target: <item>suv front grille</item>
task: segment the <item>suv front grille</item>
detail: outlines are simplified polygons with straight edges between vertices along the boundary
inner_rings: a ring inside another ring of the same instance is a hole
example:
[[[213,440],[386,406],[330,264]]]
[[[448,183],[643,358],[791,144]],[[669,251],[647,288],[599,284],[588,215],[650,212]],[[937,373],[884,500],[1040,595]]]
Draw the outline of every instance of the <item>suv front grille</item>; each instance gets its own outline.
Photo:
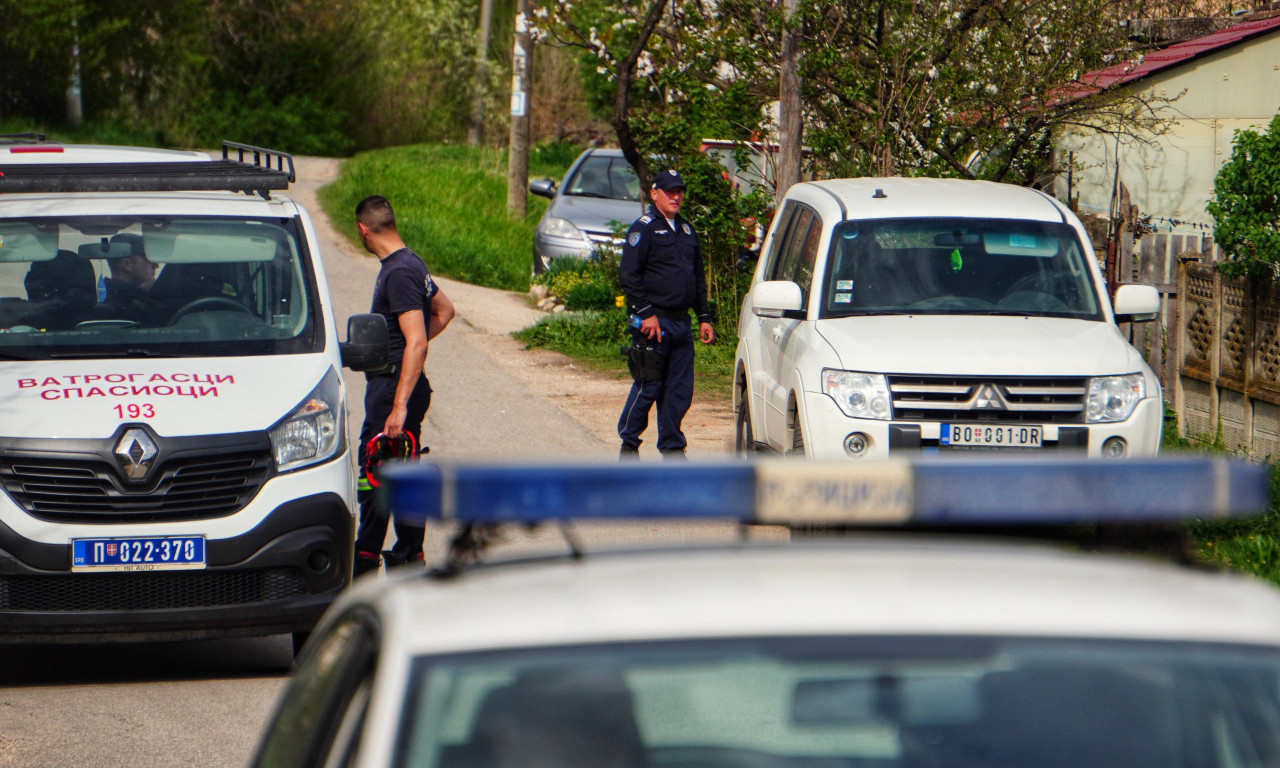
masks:
[[[1084,422],[1087,393],[1087,379],[1082,377],[961,377],[892,375],[888,377],[893,406],[893,419],[903,421],[930,422],[965,422],[1078,424]]]

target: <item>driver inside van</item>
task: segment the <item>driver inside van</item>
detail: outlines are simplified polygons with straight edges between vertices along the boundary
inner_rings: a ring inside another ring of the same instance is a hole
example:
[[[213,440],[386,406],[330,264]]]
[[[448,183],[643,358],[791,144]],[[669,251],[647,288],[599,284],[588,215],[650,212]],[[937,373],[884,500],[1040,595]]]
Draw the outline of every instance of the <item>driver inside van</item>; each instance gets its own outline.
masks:
[[[104,313],[114,319],[144,321],[154,314],[154,303],[148,295],[155,282],[157,266],[146,257],[141,235],[122,233],[112,237],[110,241],[113,249],[119,244],[128,245],[128,254],[108,259],[110,275],[105,281],[106,293],[102,306]]]

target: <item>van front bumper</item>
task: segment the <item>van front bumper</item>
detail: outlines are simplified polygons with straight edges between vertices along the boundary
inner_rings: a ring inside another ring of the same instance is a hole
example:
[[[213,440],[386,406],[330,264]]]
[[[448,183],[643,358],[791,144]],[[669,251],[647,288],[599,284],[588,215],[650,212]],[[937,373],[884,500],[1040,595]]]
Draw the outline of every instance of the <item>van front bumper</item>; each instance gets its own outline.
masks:
[[[206,540],[206,568],[200,570],[115,573],[71,571],[71,547],[30,541],[0,522],[0,642],[80,642],[169,640],[308,632],[334,598],[350,583],[352,567],[353,516],[340,494],[324,493],[282,503],[256,527],[236,537]]]

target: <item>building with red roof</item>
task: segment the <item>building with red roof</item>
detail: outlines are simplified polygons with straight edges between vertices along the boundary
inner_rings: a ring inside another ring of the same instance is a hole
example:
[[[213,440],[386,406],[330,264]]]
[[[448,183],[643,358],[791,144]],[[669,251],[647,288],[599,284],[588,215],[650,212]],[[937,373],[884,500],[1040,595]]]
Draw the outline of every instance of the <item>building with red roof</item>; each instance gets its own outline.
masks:
[[[1154,98],[1159,117],[1170,120],[1169,130],[1162,135],[1116,137],[1104,131],[1067,133],[1057,142],[1061,162],[1073,164],[1073,173],[1059,177],[1055,192],[1063,199],[1076,196],[1083,212],[1108,213],[1117,180],[1124,185],[1143,216],[1149,216],[1157,230],[1192,231],[1212,228],[1213,221],[1204,208],[1213,195],[1214,176],[1231,154],[1234,135],[1237,130],[1264,129],[1280,109],[1280,11],[1254,16],[1220,30],[1148,53],[1142,58],[1085,74],[1066,94],[1068,98],[1082,98],[1110,88],[1124,88]]]

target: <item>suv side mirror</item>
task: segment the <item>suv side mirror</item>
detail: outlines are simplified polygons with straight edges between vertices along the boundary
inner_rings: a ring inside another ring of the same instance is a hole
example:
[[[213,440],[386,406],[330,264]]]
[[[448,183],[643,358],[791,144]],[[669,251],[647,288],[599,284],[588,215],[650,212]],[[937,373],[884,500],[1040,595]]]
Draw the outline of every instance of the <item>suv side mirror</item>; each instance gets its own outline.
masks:
[[[553,198],[556,191],[556,182],[549,178],[544,178],[535,180],[529,183],[529,191],[534,194],[548,198]]]
[[[751,307],[754,314],[761,317],[778,317],[792,319],[804,319],[803,296],[799,285],[791,281],[764,281],[756,285],[751,292]]]
[[[349,316],[347,330],[348,341],[340,343],[340,350],[342,365],[354,371],[380,370],[389,366],[389,336],[385,317],[380,314],[359,314]]]
[[[1154,286],[1137,284],[1126,284],[1117,286],[1114,302],[1114,312],[1117,322],[1146,322],[1154,320],[1158,317],[1160,309],[1160,299],[1158,291]]]

